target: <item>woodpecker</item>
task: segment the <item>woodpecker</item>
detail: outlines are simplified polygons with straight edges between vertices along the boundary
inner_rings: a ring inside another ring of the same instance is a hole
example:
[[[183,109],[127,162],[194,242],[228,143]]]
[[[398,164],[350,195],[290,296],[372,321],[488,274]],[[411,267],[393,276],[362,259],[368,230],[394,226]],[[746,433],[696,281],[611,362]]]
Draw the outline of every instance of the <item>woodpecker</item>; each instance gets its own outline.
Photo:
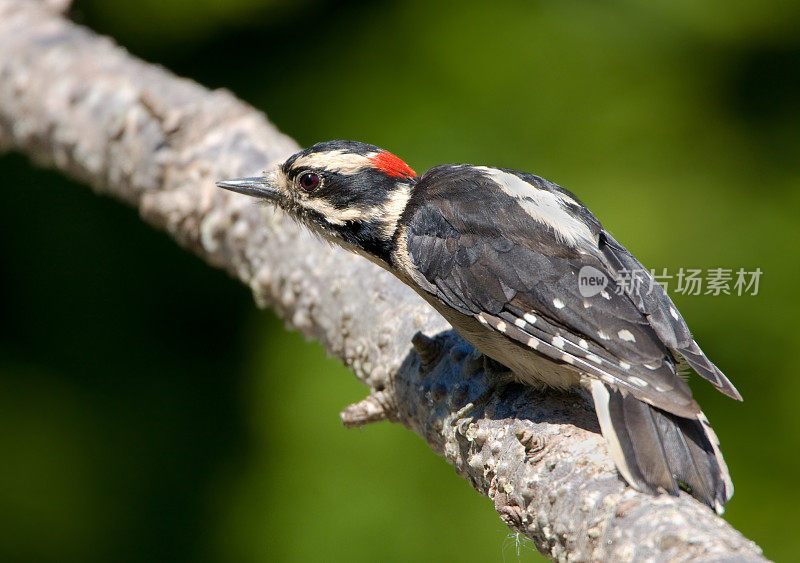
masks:
[[[506,366],[518,382],[536,387],[549,386],[561,389],[580,386],[590,391],[608,450],[624,480],[639,491],[677,495],[682,488],[721,514],[734,489],[716,436],[683,376],[690,368],[728,396],[741,401],[740,394],[722,372],[703,353],[671,299],[644,266],[608,232],[575,195],[556,184],[535,175],[504,168],[458,164],[438,165],[419,176],[403,160],[376,146],[354,141],[337,140],[319,143],[297,153],[263,176],[217,182],[219,187],[270,202],[321,237],[373,261],[405,282],[435,308],[465,340],[490,358]],[[587,274],[601,286],[581,286]],[[625,276],[638,280],[638,284],[626,283]]]

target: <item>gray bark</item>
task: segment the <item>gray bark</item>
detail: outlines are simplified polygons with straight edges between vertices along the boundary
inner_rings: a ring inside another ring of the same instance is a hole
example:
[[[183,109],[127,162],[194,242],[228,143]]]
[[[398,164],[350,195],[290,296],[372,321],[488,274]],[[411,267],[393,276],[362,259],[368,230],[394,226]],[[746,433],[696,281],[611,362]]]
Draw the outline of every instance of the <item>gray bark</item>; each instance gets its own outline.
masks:
[[[555,559],[660,560],[709,559],[763,560],[760,549],[707,508],[686,495],[654,497],[634,491],[623,483],[606,453],[593,410],[581,395],[528,389],[515,385],[493,390],[485,404],[459,422],[456,411],[491,388],[492,377],[477,354],[449,330],[445,322],[408,288],[369,262],[318,242],[284,217],[249,200],[214,188],[215,179],[254,175],[298,149],[296,143],[273,127],[264,115],[223,90],[213,91],[134,58],[108,39],[68,22],[57,12],[69,2],[0,0],[0,150],[16,150],[139,209],[143,220],[170,233],[180,244],[249,285],[259,306],[269,306],[305,335],[318,340],[371,389],[370,397],[342,412],[343,422],[350,427],[382,419],[398,421],[424,438],[434,452],[445,457],[476,490],[492,499],[501,518],[513,530],[531,538],[542,554]]]

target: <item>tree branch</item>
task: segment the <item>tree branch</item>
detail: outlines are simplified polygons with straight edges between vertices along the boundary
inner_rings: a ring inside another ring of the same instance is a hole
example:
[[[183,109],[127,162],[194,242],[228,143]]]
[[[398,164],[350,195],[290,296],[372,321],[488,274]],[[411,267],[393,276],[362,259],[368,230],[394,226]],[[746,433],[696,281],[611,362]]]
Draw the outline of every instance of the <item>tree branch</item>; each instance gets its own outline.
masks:
[[[254,175],[298,149],[295,142],[275,129],[262,114],[225,91],[212,91],[136,59],[110,41],[64,19],[48,5],[65,6],[69,3],[0,0],[0,150],[20,150],[41,164],[55,168],[137,208],[145,221],[170,233],[177,241],[215,266],[222,267],[251,288],[258,305],[272,307],[302,333],[319,341],[342,361],[372,390],[372,396],[342,413],[344,423],[351,427],[382,419],[397,420],[421,436],[481,493],[492,498],[500,516],[512,530],[530,537],[542,553],[555,559],[661,560],[689,558],[763,560],[760,549],[707,508],[686,495],[654,497],[634,491],[622,482],[606,452],[593,410],[581,395],[534,391],[514,384],[496,392],[466,420],[456,421],[456,411],[492,387],[480,356],[449,330],[445,322],[408,288],[365,260],[325,246],[275,212],[214,188],[214,179]]]

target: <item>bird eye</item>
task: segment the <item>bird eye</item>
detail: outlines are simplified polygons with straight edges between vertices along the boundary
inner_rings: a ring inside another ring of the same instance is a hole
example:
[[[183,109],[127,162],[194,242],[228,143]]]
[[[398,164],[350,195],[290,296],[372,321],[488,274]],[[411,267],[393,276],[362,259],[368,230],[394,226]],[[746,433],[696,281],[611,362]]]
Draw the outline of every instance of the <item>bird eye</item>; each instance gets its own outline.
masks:
[[[313,172],[305,172],[299,176],[298,181],[300,187],[304,190],[310,192],[317,188],[321,184],[321,179],[319,175]]]

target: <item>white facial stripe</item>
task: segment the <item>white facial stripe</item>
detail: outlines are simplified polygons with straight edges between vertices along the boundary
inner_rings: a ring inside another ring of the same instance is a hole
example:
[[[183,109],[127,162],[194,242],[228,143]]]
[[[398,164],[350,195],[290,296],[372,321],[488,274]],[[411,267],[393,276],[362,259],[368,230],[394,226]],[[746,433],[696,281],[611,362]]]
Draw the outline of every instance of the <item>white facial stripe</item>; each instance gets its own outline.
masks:
[[[579,241],[585,241],[592,244],[594,237],[589,226],[569,212],[566,203],[576,203],[566,195],[538,188],[514,175],[495,168],[480,166],[474,167],[485,174],[497,184],[504,192],[514,198],[525,211],[535,220],[553,229],[556,236],[565,242],[575,247]]]
[[[343,225],[347,222],[359,220],[366,221],[380,221],[382,225],[382,232],[387,238],[392,236],[396,230],[397,224],[411,194],[411,184],[401,184],[393,191],[388,199],[384,204],[364,209],[355,208],[341,209],[336,208],[324,200],[313,198],[304,198],[296,203],[302,207],[316,212],[321,215],[330,223],[336,225]]]
[[[298,203],[303,207],[316,212],[323,216],[329,223],[336,225],[344,225],[346,222],[361,219],[367,212],[363,210],[351,208],[349,209],[338,209],[323,200],[310,198]]]
[[[404,183],[399,185],[394,189],[385,203],[380,208],[367,211],[366,214],[373,217],[380,216],[384,224],[382,229],[383,233],[387,238],[393,235],[397,227],[400,217],[405,209],[411,194],[411,185]]]
[[[378,153],[372,152],[365,154],[347,153],[341,150],[314,153],[298,158],[292,165],[293,169],[303,168],[307,167],[335,172],[346,175],[354,174],[372,166],[370,159]]]

